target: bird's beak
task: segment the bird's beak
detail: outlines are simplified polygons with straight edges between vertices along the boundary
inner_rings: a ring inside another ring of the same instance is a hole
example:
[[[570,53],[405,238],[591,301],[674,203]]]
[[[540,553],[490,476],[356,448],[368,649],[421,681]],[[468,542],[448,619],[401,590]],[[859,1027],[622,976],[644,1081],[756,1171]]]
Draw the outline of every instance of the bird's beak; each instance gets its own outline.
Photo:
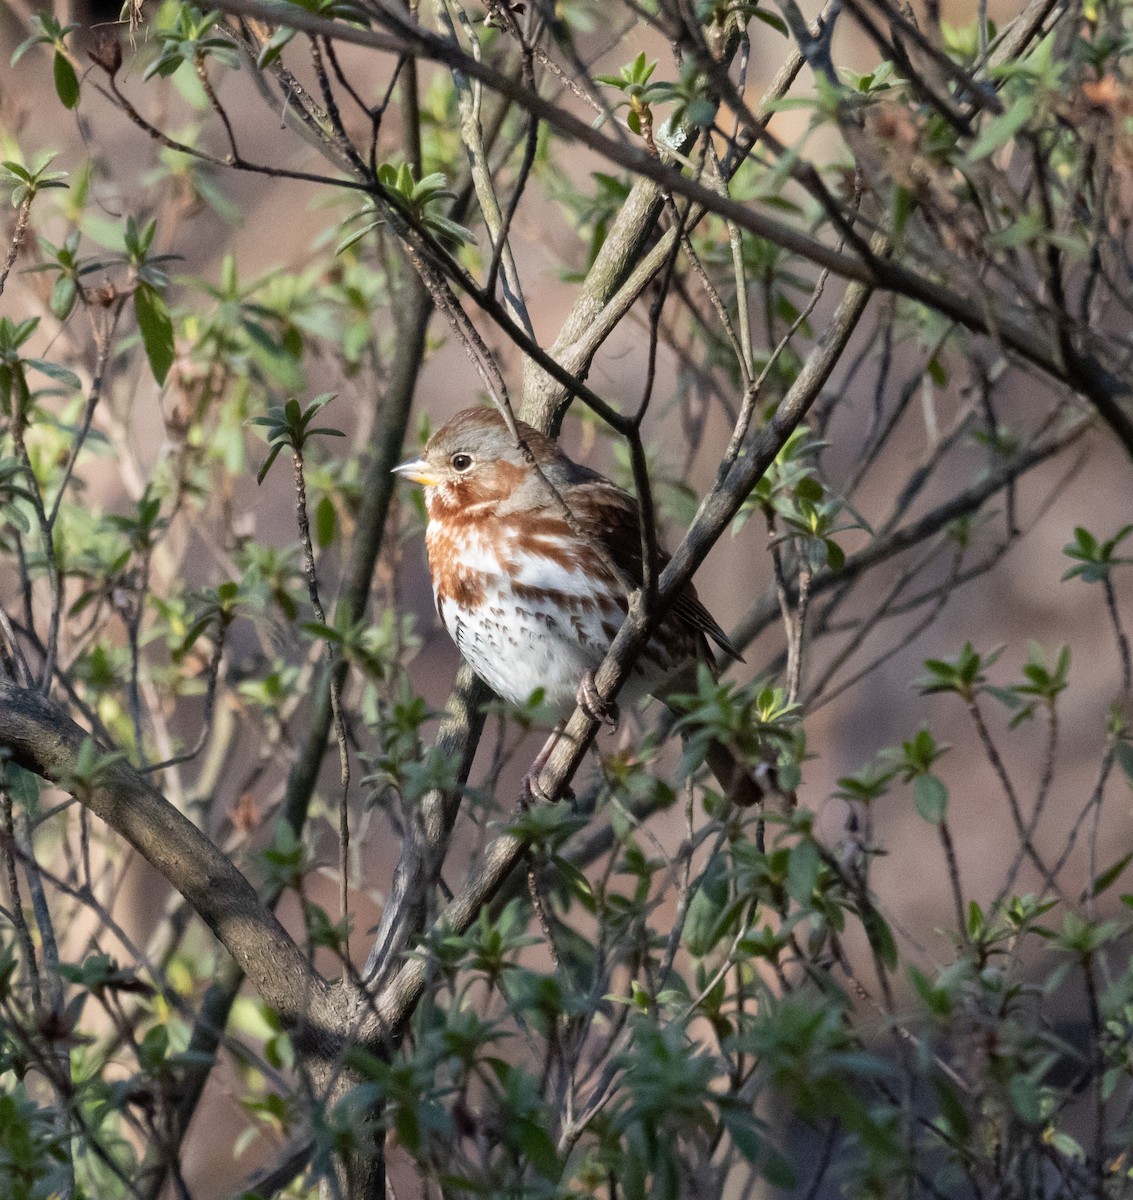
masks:
[[[439,477],[425,459],[418,458],[401,464],[393,468],[393,473],[400,475],[410,481],[429,487],[438,485],[441,481]]]

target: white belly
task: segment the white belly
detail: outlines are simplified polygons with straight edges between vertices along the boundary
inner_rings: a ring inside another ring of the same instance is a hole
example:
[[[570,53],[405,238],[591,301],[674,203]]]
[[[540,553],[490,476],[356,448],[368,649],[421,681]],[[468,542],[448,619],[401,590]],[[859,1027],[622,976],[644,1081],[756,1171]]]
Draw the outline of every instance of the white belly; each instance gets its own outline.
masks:
[[[538,688],[543,689],[545,701],[560,712],[573,706],[578,686],[586,670],[595,670],[604,656],[601,629],[595,630],[588,647],[563,633],[560,618],[544,604],[535,602],[520,603],[498,591],[474,614],[460,614],[451,603],[444,606],[443,616],[446,626],[465,659],[499,696],[515,704],[525,703]]]
[[[498,696],[514,704],[526,703],[537,689],[543,689],[544,701],[563,716],[573,708],[582,675],[599,667],[624,614],[610,599],[597,596],[590,580],[579,570],[569,570],[542,555],[504,548],[515,571],[505,573],[493,548],[475,538],[461,556],[460,565],[476,583],[483,599],[474,606],[462,607],[452,598],[435,592],[438,612],[465,659]]]

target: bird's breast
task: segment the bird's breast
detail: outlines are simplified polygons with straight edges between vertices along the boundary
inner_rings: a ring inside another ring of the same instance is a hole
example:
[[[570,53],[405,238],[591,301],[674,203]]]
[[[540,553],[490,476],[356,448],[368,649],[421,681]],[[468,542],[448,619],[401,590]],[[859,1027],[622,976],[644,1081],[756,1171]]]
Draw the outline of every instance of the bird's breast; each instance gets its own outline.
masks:
[[[498,695],[511,702],[522,703],[539,687],[553,707],[569,710],[584,672],[598,667],[621,621],[625,601],[588,568],[580,548],[545,524],[521,529],[502,522],[480,528],[448,528],[431,521],[426,538],[437,612],[464,657]]]

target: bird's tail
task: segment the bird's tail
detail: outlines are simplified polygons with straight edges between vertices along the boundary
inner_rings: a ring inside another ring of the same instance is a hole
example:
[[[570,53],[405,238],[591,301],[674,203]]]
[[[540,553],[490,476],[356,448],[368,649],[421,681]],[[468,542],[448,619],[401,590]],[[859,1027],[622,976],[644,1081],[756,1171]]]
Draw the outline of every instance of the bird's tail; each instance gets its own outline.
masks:
[[[715,777],[724,795],[739,807],[752,807],[769,798],[784,801],[784,807],[796,807],[797,799],[793,792],[784,792],[780,786],[777,769],[774,763],[762,761],[753,769],[738,760],[728,746],[716,739],[709,743],[705,756],[705,761]]]

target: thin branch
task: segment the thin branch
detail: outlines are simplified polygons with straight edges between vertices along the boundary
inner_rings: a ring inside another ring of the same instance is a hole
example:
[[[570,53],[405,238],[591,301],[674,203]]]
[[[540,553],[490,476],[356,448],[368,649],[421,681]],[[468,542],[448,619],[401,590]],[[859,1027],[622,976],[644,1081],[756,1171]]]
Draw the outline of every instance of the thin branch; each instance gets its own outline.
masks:
[[[922,542],[954,521],[979,509],[988,499],[1025,471],[1074,444],[1089,428],[1089,420],[1080,417],[1060,432],[1032,445],[1001,466],[915,521],[892,532],[849,557],[839,573],[824,570],[816,574],[811,584],[812,596],[848,584],[869,569]],[[742,650],[778,616],[778,601],[772,596],[760,599],[733,630],[729,639]]]
[[[12,235],[3,267],[0,271],[0,294],[2,296],[7,279],[19,253],[27,232],[33,195],[30,190],[21,201],[17,209],[15,228]]]
[[[5,864],[12,921],[21,950],[24,970],[30,987],[33,1009],[37,1014],[42,1011],[43,998],[37,957],[34,944],[24,912],[16,866],[17,846],[12,797],[6,781],[0,787],[0,808],[2,808],[4,825],[0,839],[0,848]]]
[[[847,289],[833,319],[774,414],[752,439],[748,455],[738,462],[728,478],[704,499],[692,526],[660,577],[656,604],[646,611],[638,593],[630,602],[628,614],[594,679],[601,695],[613,700],[636,655],[644,646],[652,630],[734,516],[749,493],[818,396],[854,331],[868,300],[869,290],[853,283]],[[467,929],[525,854],[526,840],[505,832],[487,846],[462,888],[439,916],[436,927],[457,933]],[[575,710],[547,760],[537,783],[542,794],[556,797],[566,788],[596,733],[599,723],[580,707]],[[423,958],[406,963],[375,999],[376,1016],[371,1018],[385,1034],[398,1030],[414,1009],[425,987],[429,966]]]
[[[338,668],[341,657],[334,643],[328,641],[326,651],[327,671],[330,681],[330,705],[339,756],[340,778],[339,826],[340,888],[339,901],[342,922],[347,922],[349,911],[349,803],[350,765],[345,722],[341,699],[342,675]],[[297,445],[292,452],[296,501],[296,515],[303,555],[304,574],[312,607],[321,625],[326,626],[327,618],[320,596],[317,570],[308,517],[303,451]]]
[[[698,183],[644,150],[609,137],[513,80],[418,26],[402,26],[396,35],[361,29],[265,0],[222,0],[224,9],[393,53],[410,53],[468,73],[517,103],[562,134],[703,207],[849,281],[894,292],[924,303],[977,333],[989,334],[1050,375],[1084,391],[1125,447],[1133,454],[1133,421],[1114,399],[1125,389],[1094,357],[1078,354],[1069,376],[1046,331],[1036,327],[1035,313],[996,312],[993,322],[984,304],[925,277],[895,261],[872,256],[867,260],[834,250],[808,234]],[[365,189],[365,185],[343,180],[315,179]]]

